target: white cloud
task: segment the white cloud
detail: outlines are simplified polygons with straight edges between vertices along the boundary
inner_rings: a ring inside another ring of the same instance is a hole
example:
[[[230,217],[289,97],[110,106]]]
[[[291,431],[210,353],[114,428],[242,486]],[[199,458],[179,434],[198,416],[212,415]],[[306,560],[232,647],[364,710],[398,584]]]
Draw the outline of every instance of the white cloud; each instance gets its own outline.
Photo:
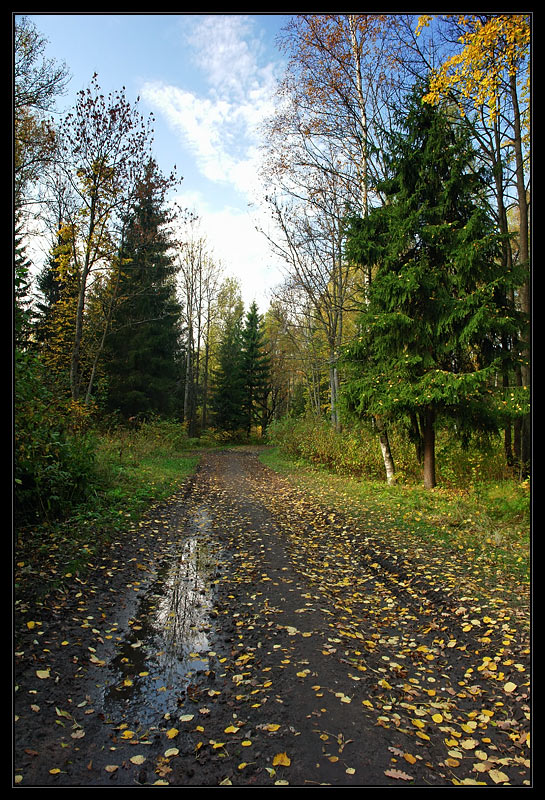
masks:
[[[260,188],[258,184],[260,127],[266,117],[272,113],[276,65],[265,60],[261,41],[254,33],[253,19],[242,15],[215,15],[185,18],[186,42],[192,49],[192,60],[204,76],[207,88],[198,92],[189,90],[186,85],[169,85],[163,82],[148,83],[141,89],[141,96],[167,123],[177,136],[202,176],[218,186],[218,192],[192,179],[192,186],[187,185],[177,199],[181,206],[189,208],[199,215],[206,238],[227,274],[240,278],[246,308],[255,299],[263,313],[268,306],[268,291],[280,281],[265,236],[255,230],[258,208],[248,206],[259,198]],[[230,193],[229,205],[219,205],[228,188],[236,189],[240,196]]]
[[[162,82],[146,83],[142,89],[142,97],[161,114],[189,150],[203,176],[212,181],[232,186],[248,199],[255,199],[257,191],[259,128],[264,119],[272,112],[272,98],[275,87],[275,65],[269,62],[260,65],[262,46],[259,39],[252,34],[252,20],[242,15],[218,15],[197,18],[196,22],[187,35],[187,41],[193,49],[194,60],[204,74],[209,86],[208,94],[203,96],[179,86],[168,85]]]

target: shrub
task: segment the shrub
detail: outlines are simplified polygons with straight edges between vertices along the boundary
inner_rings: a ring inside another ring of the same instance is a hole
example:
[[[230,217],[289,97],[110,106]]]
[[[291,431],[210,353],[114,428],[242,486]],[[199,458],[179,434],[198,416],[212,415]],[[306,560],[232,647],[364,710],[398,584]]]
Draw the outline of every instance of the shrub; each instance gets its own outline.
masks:
[[[317,466],[321,466],[337,474],[345,474],[373,480],[385,479],[385,471],[377,435],[370,425],[356,424],[349,426],[339,433],[334,430],[327,420],[305,417],[300,419],[288,418],[273,422],[268,430],[268,442],[279,447],[287,457]],[[507,477],[500,439],[476,440],[465,449],[458,438],[450,430],[438,428],[436,453],[438,479],[445,487],[464,488],[482,482],[500,480]],[[416,457],[415,450],[402,426],[392,426],[388,432],[395,465],[397,482],[421,482],[422,468]]]
[[[14,498],[15,521],[25,523],[39,518],[54,519],[59,518],[66,514],[72,504],[85,498],[93,487],[96,443],[93,435],[71,424],[70,406],[55,398],[42,379],[40,363],[25,354],[18,358],[16,366],[17,380],[17,393],[15,405],[14,468],[15,493]]]

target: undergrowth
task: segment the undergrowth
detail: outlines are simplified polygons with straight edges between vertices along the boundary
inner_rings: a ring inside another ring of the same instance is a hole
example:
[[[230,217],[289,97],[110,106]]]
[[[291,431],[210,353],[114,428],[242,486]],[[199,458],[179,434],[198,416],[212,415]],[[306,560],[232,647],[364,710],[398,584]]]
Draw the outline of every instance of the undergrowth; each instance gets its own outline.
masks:
[[[389,485],[384,480],[358,470],[354,475],[344,469],[336,471],[331,466],[295,455],[289,445],[271,448],[261,455],[262,462],[281,474],[321,503],[349,514],[363,525],[397,542],[402,549],[408,547],[421,554],[458,561],[470,581],[477,580],[481,592],[487,592],[482,580],[490,587],[498,580],[507,589],[516,603],[527,604],[530,572],[530,491],[528,482],[521,483],[513,479],[494,479],[487,477],[472,485],[464,475],[446,485],[428,491],[416,480]],[[472,456],[477,461],[479,454]]]
[[[93,559],[117,537],[123,534],[150,506],[171,496],[195,469],[199,456],[186,449],[187,438],[175,436],[175,428],[170,429],[171,436],[158,437],[156,427],[144,427],[130,432],[122,429],[97,437],[92,474],[85,501],[73,505],[61,516],[54,519],[42,518],[33,523],[17,526],[15,542],[16,565],[15,572],[15,586],[17,590],[45,596],[52,588],[60,588],[75,576],[84,577]]]

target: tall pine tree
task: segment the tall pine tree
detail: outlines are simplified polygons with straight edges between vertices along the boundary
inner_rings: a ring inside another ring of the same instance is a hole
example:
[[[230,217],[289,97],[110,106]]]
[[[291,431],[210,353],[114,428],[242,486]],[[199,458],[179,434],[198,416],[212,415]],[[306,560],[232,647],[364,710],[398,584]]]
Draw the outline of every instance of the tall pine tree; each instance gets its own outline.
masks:
[[[117,307],[111,333],[108,338],[106,370],[108,387],[108,405],[111,410],[118,410],[124,418],[154,413],[164,416],[174,415],[179,382],[179,332],[180,308],[177,300],[175,283],[176,269],[169,253],[168,216],[164,204],[165,182],[152,159],[148,164],[144,178],[139,185],[136,199],[120,252],[120,266],[116,276],[119,281]]]
[[[237,305],[227,316],[224,322],[224,328],[219,347],[218,366],[213,373],[213,383],[212,406],[214,422],[217,428],[232,433],[243,428],[244,422],[243,406],[244,392],[244,380],[242,362],[242,332],[243,310],[242,305]]]
[[[262,317],[259,315],[257,305],[254,300],[247,313],[242,334],[242,368],[244,385],[243,400],[243,412],[246,431],[249,437],[253,425],[259,425],[263,426],[266,422],[267,401],[269,392],[270,360],[266,351],[265,336]]]
[[[360,321],[359,336],[351,347],[347,359],[350,373],[345,392],[350,407],[363,416],[379,415],[384,418],[406,420],[424,461],[424,485],[429,488],[435,485],[435,432],[437,420],[451,418],[463,436],[477,429],[494,429],[495,419],[489,381],[498,368],[500,336],[513,325],[506,310],[497,305],[497,286],[506,277],[501,274],[494,228],[483,207],[481,178],[476,171],[472,148],[462,124],[443,110],[421,104],[421,90],[414,92],[400,133],[393,138],[389,160],[390,178],[382,187],[387,199],[386,205],[354,224],[348,252],[361,264],[376,264],[376,271]]]

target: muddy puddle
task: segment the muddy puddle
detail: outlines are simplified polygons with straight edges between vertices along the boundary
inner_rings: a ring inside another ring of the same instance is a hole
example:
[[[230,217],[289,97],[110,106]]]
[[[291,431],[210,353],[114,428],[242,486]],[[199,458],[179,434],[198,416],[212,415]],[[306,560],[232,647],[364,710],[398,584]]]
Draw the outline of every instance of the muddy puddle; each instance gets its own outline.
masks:
[[[193,510],[191,518],[180,532],[180,542],[170,558],[165,561],[152,585],[139,601],[137,612],[130,621],[127,636],[117,645],[116,654],[108,666],[109,677],[104,687],[104,712],[116,719],[120,715],[143,726],[154,725],[166,713],[181,705],[191,692],[192,677],[199,672],[211,669],[214,656],[211,642],[213,634],[213,592],[218,570],[219,554],[211,544],[211,517],[205,505]]]

